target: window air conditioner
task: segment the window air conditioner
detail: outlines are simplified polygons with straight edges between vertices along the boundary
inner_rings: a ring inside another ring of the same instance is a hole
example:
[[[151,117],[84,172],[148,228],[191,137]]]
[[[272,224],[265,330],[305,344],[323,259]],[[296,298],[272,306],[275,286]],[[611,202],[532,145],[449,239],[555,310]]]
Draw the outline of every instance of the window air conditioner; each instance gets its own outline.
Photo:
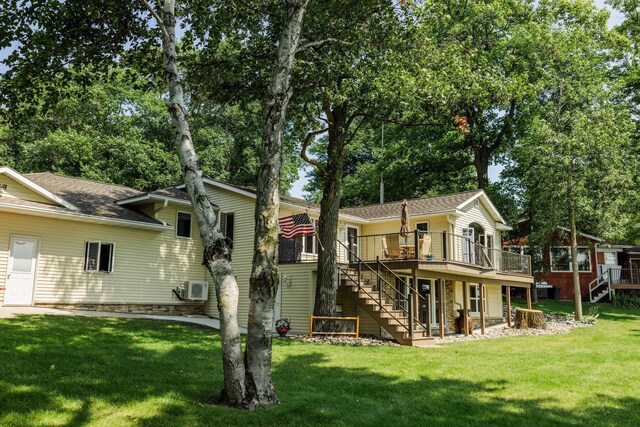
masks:
[[[185,295],[184,299],[200,301],[206,301],[208,298],[208,283],[205,281],[197,281],[191,280],[187,282],[185,289]]]

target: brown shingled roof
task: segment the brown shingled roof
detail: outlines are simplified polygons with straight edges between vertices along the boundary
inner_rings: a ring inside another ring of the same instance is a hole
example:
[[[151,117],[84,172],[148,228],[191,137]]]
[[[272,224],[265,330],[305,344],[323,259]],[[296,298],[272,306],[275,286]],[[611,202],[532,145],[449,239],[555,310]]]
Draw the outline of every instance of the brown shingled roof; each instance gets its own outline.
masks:
[[[481,190],[469,191],[432,197],[407,200],[408,205],[410,216],[423,215],[452,210],[471,198],[481,192]],[[402,206],[402,201],[395,201],[382,204],[367,205],[365,206],[341,209],[340,213],[372,220],[393,217],[400,217]]]
[[[115,201],[144,194],[137,190],[124,186],[99,182],[85,179],[69,177],[46,172],[44,173],[31,173],[22,175],[50,192],[78,207],[82,214],[107,218],[141,222],[152,224],[161,224],[157,221],[146,215],[131,209],[117,205]]]

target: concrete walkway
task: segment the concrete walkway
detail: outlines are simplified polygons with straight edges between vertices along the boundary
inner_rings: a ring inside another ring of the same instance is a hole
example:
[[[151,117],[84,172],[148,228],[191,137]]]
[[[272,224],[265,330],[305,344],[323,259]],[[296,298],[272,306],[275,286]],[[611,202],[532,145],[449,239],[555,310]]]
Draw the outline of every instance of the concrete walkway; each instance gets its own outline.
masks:
[[[124,313],[106,312],[75,310],[67,310],[46,308],[30,307],[0,307],[0,319],[8,319],[24,315],[51,315],[74,316],[97,317],[122,318],[137,318],[181,322],[194,324],[219,330],[220,326],[219,320],[202,315],[186,316],[155,315]],[[241,333],[246,333],[246,328],[240,328]]]

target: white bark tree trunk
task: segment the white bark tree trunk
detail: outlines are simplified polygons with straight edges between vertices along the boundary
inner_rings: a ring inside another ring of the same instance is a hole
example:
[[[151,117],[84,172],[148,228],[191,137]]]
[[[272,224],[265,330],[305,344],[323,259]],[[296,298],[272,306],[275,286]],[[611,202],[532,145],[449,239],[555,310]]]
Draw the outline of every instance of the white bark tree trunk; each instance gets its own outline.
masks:
[[[287,17],[281,33],[266,105],[266,115],[263,131],[261,162],[258,176],[255,221],[254,255],[250,283],[250,304],[246,350],[246,383],[247,397],[253,400],[256,405],[267,405],[278,401],[271,376],[273,315],[275,299],[279,285],[278,260],[278,229],[280,182],[280,175],[282,163],[282,141],[287,109],[292,91],[290,83],[291,72],[299,42],[303,19],[308,0],[289,0],[285,2]]]
[[[162,22],[157,24],[163,26],[163,62],[164,72],[169,91],[169,111],[175,132],[177,147],[185,186],[192,204],[204,246],[203,263],[211,274],[215,287],[220,318],[224,380],[223,400],[229,405],[239,407],[245,406],[245,370],[237,314],[239,292],[231,264],[229,243],[218,228],[216,213],[206,192],[199,163],[190,134],[183,93],[182,83],[177,64],[177,55],[175,35],[175,0],[164,0]],[[157,17],[154,11],[150,9],[153,14]]]

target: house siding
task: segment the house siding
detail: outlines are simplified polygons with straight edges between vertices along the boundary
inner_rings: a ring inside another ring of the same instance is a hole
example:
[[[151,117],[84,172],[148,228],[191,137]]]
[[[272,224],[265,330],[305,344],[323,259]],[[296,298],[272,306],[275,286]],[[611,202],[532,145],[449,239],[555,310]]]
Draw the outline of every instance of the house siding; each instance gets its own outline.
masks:
[[[254,236],[255,222],[254,218],[255,202],[254,198],[224,189],[208,185],[207,190],[212,201],[219,206],[221,212],[234,213],[234,231],[232,263],[239,290],[238,318],[240,325],[247,325],[250,301],[249,296],[250,279],[254,249]],[[281,304],[280,317],[287,317],[291,320],[291,334],[302,334],[308,331],[309,315],[313,312],[314,289],[312,285],[314,272],[317,268],[317,264],[313,262],[306,263],[284,264],[279,266],[281,277],[286,275],[291,286],[282,286],[280,290],[281,294]],[[205,307],[205,313],[212,317],[219,318],[215,289],[212,285],[209,290],[209,299]],[[280,217],[300,213],[304,209],[282,205],[280,211]],[[317,218],[317,212],[310,212],[311,218]]]
[[[8,185],[4,194],[0,194],[0,202],[3,197],[7,197],[36,202],[50,204],[55,204],[51,200],[44,197],[4,174],[0,174],[0,184]]]
[[[486,320],[499,320],[503,318],[502,288],[498,285],[485,285],[486,310],[485,315]],[[464,302],[463,293],[462,282],[455,282],[455,304],[454,311],[460,308],[464,307],[463,300]],[[470,312],[470,316],[475,319],[481,318],[479,312]],[[477,283],[470,283],[470,285],[477,285]]]
[[[34,304],[75,304],[79,303],[104,304],[182,304],[171,292],[177,286],[182,286],[187,280],[202,280],[207,278],[200,261],[202,246],[197,227],[194,221],[193,239],[175,239],[173,229],[160,231],[145,230],[114,225],[97,224],[9,213],[2,212],[0,216],[0,289],[6,286],[10,239],[12,235],[39,237],[39,254],[34,299]],[[92,273],[84,272],[85,241],[99,241],[115,244],[113,273]],[[170,206],[158,213],[158,217],[173,225],[175,221],[176,207]],[[4,291],[0,296],[0,301],[4,301]]]

